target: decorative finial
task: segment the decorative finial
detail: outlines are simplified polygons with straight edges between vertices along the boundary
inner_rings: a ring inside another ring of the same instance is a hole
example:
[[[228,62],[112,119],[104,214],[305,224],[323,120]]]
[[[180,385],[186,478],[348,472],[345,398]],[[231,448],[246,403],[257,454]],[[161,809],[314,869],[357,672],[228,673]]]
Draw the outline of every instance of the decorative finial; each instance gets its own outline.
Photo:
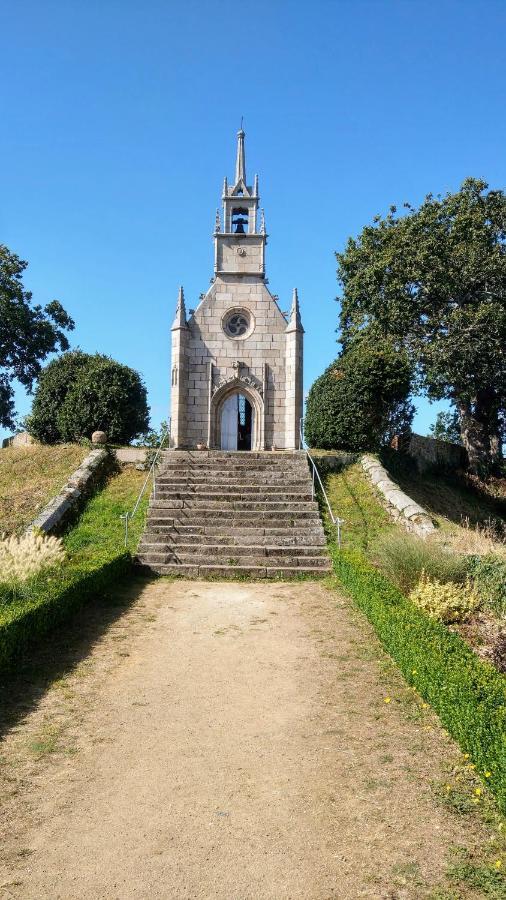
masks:
[[[172,328],[184,328],[187,326],[186,317],[185,300],[184,295],[184,291],[182,286],[180,286],[178,294],[178,298],[175,317],[174,322]]]
[[[242,129],[242,124],[237,136],[238,140],[236,161],[235,180],[235,186],[241,181],[246,182],[245,154],[244,141],[245,133]]]
[[[292,303],[289,321],[287,330],[292,331],[302,331],[302,327],[299,304],[298,298],[298,294],[297,287],[293,289]]]
[[[263,207],[261,210],[261,219],[260,230],[261,234],[265,234],[266,232],[265,219],[265,213]]]
[[[256,173],[254,181],[254,190],[253,195],[256,197],[258,197],[258,189],[259,187],[258,176]]]
[[[223,195],[224,197],[228,195],[228,180],[226,176],[225,175],[223,186]]]
[[[221,224],[220,213],[219,209],[216,210],[215,229],[215,233],[217,233],[221,231]]]

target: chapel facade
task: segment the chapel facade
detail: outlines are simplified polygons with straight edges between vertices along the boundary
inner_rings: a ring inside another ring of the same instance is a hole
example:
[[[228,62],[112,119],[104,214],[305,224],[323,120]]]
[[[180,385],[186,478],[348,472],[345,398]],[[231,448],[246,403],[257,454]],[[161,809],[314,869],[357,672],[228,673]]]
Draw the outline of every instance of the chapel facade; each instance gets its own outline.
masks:
[[[276,297],[269,290],[265,267],[266,230],[264,212],[259,210],[258,176],[252,185],[247,185],[244,134],[242,127],[238,133],[235,178],[231,186],[225,177],[222,197],[223,213],[217,210],[214,234],[214,275],[209,289],[195,310],[186,311],[184,293],[180,287],[172,335],[171,383],[171,444],[178,449],[202,448],[232,450],[298,449],[300,423],[303,407],[303,334],[297,292],[294,288],[290,313],[282,313]]]

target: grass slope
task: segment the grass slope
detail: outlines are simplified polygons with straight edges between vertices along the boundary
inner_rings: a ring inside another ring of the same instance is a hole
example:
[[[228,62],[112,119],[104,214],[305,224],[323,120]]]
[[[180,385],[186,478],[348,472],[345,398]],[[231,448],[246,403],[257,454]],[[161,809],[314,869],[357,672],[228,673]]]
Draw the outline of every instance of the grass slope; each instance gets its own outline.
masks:
[[[343,548],[366,551],[378,536],[397,527],[392,521],[379,500],[375,490],[367,478],[364,471],[359,463],[354,463],[336,472],[329,473],[326,483],[327,492],[334,514],[345,520],[342,534]]]
[[[132,468],[111,476],[105,485],[89,501],[76,524],[68,529],[63,538],[67,555],[65,563],[57,569],[47,571],[19,586],[0,585],[0,670],[9,668],[14,660],[27,653],[30,647],[56,628],[76,610],[89,600],[107,595],[131,569],[132,561],[129,551],[135,549],[143,526],[149,491],[131,524],[129,548],[124,547],[124,525],[119,516],[132,509],[146,475]]]
[[[50,446],[10,447],[0,450],[0,535],[20,532],[25,529],[52,497],[56,495],[89,452],[87,447],[71,444]]]
[[[471,526],[478,525],[482,526],[492,520],[506,520],[506,502],[481,494],[467,486],[463,480],[457,475],[429,472],[423,474],[419,473],[415,464],[407,457],[390,450],[384,450],[381,455],[382,461],[392,478],[404,492],[428,511],[441,529],[455,531],[466,519]]]

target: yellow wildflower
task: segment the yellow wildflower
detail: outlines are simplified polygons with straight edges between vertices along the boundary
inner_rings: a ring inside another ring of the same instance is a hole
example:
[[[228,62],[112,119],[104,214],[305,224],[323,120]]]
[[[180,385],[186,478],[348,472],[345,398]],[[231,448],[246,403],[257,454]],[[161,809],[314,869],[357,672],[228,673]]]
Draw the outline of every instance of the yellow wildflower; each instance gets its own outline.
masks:
[[[388,696],[384,698],[384,702],[386,703],[390,703],[391,701],[391,697]]]

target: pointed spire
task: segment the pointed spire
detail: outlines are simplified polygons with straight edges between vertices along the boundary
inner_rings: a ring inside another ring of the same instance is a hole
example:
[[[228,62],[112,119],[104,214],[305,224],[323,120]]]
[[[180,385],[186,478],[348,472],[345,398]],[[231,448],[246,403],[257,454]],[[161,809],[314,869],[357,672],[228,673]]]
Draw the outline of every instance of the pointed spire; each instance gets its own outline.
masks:
[[[264,209],[262,207],[261,213],[260,232],[261,234],[265,234],[266,232],[265,217]]]
[[[228,180],[226,176],[225,175],[223,186],[223,197],[226,197],[228,194]]]
[[[221,222],[220,213],[219,209],[216,210],[215,229],[215,233],[219,233],[221,230]]]
[[[245,151],[244,142],[245,133],[242,127],[242,118],[241,120],[241,127],[237,134],[238,139],[235,176],[235,184],[237,185],[241,180],[246,183]]]
[[[179,289],[178,298],[175,317],[172,328],[187,328],[186,314],[184,292],[182,285]]]
[[[259,187],[258,176],[256,173],[254,181],[254,187],[253,196],[258,197]]]
[[[297,288],[294,288],[293,292],[292,303],[288,325],[287,330],[292,331],[303,331],[302,327],[299,304]]]

